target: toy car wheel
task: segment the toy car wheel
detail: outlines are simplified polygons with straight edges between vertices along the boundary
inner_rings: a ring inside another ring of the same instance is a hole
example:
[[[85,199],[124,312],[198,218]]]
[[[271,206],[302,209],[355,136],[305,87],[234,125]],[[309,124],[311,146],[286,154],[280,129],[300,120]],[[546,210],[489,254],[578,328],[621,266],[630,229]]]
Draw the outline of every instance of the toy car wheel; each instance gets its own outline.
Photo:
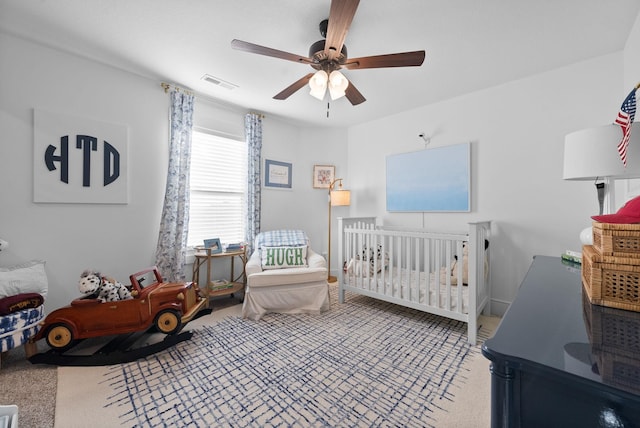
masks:
[[[70,328],[63,324],[56,324],[48,328],[46,335],[46,341],[49,346],[54,349],[61,351],[70,348],[73,344],[73,334]]]
[[[175,311],[171,310],[164,310],[157,315],[155,321],[155,325],[157,329],[162,333],[167,334],[175,334],[180,330],[182,326],[179,314]]]

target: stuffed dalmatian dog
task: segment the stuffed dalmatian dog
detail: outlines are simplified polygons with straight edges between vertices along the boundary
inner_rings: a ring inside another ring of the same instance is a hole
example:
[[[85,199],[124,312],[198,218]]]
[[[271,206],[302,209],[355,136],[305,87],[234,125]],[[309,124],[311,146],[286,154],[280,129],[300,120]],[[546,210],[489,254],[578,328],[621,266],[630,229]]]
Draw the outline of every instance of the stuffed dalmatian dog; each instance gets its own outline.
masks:
[[[103,276],[98,272],[89,270],[85,270],[81,275],[79,282],[79,289],[82,294],[92,294],[96,298],[102,302],[124,300],[131,299],[132,296],[129,290],[121,283],[114,279]]]

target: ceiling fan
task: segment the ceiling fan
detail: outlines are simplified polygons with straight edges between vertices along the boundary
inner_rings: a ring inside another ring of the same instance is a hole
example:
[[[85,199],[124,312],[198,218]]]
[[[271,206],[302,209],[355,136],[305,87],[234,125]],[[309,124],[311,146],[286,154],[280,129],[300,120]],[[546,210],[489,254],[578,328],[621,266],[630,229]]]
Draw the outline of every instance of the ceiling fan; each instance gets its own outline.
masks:
[[[308,57],[298,55],[235,39],[231,43],[232,48],[243,51],[273,57],[309,65],[317,71],[306,75],[277,94],[272,98],[280,100],[286,99],[308,83],[311,88],[311,94],[319,99],[323,99],[328,86],[332,100],[344,96],[355,106],[367,100],[347,78],[338,71],[343,68],[351,70],[374,68],[419,66],[423,63],[425,56],[425,50],[354,58],[348,58],[344,42],[360,0],[332,0],[328,19],[320,22],[320,32],[325,39],[311,44]]]

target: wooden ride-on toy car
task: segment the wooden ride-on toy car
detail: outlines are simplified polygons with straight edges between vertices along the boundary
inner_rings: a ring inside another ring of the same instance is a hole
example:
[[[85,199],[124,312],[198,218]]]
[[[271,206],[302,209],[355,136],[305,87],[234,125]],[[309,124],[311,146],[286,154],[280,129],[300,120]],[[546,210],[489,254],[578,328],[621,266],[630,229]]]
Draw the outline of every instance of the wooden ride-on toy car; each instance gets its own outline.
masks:
[[[184,324],[192,320],[199,311],[204,308],[207,302],[200,294],[199,289],[193,282],[164,282],[156,266],[130,275],[132,299],[107,302],[102,302],[97,299],[84,297],[73,300],[70,305],[53,311],[45,319],[34,341],[45,338],[48,345],[55,350],[63,351],[74,345],[76,340],[95,337],[131,333],[145,330],[153,325],[161,332],[167,334],[177,334]]]

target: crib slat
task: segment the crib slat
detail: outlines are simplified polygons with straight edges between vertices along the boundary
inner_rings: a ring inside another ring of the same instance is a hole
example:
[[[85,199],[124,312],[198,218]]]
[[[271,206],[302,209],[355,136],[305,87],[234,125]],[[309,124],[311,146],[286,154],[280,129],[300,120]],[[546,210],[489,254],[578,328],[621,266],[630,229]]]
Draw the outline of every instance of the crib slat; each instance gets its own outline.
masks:
[[[397,237],[397,251],[396,255],[397,259],[396,282],[392,286],[392,295],[397,298],[401,298],[401,290],[403,282],[403,274],[405,266],[405,262],[404,259],[406,255],[405,254],[403,239]]]
[[[464,285],[463,280],[464,252],[464,248],[463,250],[464,242],[459,240],[456,244],[456,253],[458,256],[456,267],[456,271],[455,275],[457,278],[457,312],[463,313],[463,293],[462,295]]]
[[[423,285],[422,291],[424,295],[424,302],[427,306],[431,305],[431,297],[430,293],[431,283],[431,276],[430,272],[433,272],[432,265],[431,261],[430,240],[427,239],[423,240],[423,244],[424,262],[423,260],[425,276],[425,281]],[[435,274],[434,277],[435,280]]]

